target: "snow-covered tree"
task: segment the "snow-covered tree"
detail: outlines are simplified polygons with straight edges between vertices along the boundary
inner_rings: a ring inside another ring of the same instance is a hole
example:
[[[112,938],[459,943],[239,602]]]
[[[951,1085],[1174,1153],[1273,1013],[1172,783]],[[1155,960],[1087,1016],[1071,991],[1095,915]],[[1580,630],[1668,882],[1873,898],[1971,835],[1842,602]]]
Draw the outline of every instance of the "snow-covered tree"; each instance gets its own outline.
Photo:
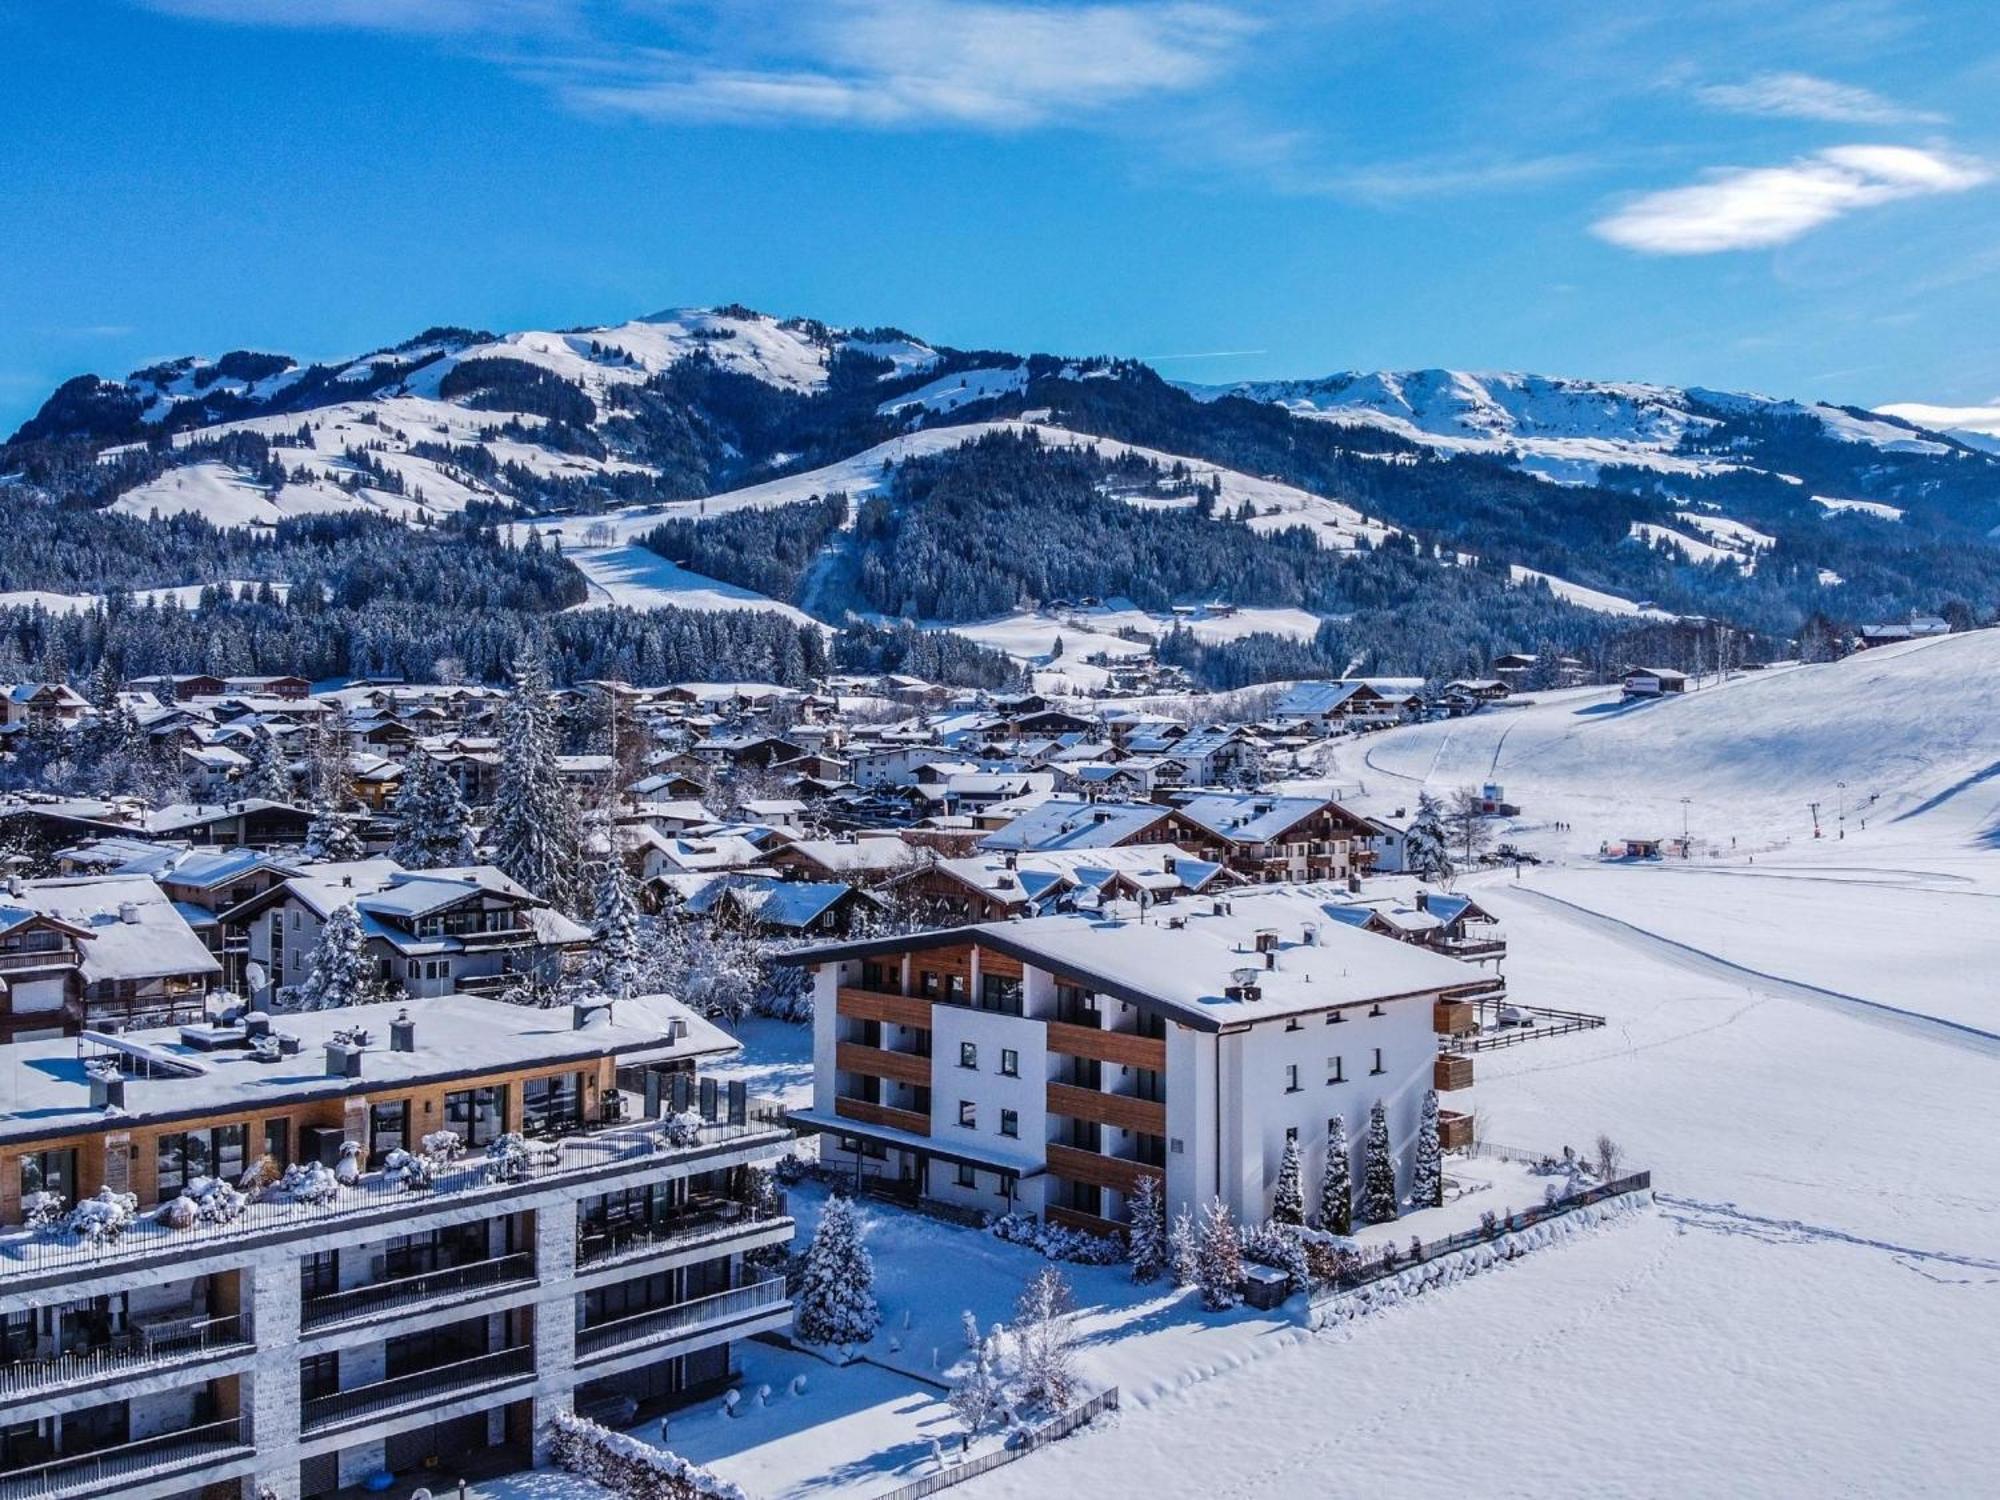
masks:
[[[1454,792],[1444,814],[1444,826],[1462,867],[1470,866],[1492,842],[1493,834],[1484,799],[1477,788],[1461,787]]]
[[[1380,1223],[1394,1220],[1398,1215],[1394,1159],[1384,1101],[1377,1099],[1371,1107],[1369,1123],[1364,1138],[1364,1174],[1361,1210],[1369,1223]]]
[[[419,753],[411,756],[392,808],[401,821],[389,855],[408,869],[430,869],[456,867],[472,863],[475,857],[468,811],[453,777],[430,756]]]
[[[1443,1199],[1443,1180],[1438,1098],[1434,1088],[1425,1092],[1413,1161],[1410,1198],[1411,1207],[1418,1209],[1441,1206]]]
[[[998,1414],[1004,1403],[1004,1387],[987,1341],[976,1341],[972,1367],[951,1388],[948,1401],[961,1428],[961,1451],[968,1449],[972,1441]]]
[[[1074,1296],[1065,1277],[1055,1265],[1041,1268],[1027,1285],[1017,1303],[1014,1331],[1022,1380],[1028,1397],[1039,1397],[1051,1411],[1060,1412],[1068,1407],[1077,1382],[1075,1366]]]
[[[335,910],[324,923],[312,953],[307,977],[295,992],[294,1003],[299,1010],[326,1010],[367,1003],[381,997],[373,963],[366,954],[366,936],[357,907],[351,902]]]
[[[1130,1221],[1129,1247],[1134,1281],[1143,1283],[1155,1280],[1168,1269],[1170,1256],[1164,1200],[1159,1179],[1151,1174],[1142,1174],[1127,1205]]]
[[[546,667],[536,652],[524,649],[514,665],[514,689],[503,709],[500,730],[500,763],[489,835],[494,865],[530,891],[566,911],[575,909],[580,852],[577,813],[558,766],[556,737],[549,703],[550,683]]]
[[[241,775],[239,786],[244,796],[289,802],[294,795],[291,770],[282,744],[275,735],[264,733],[256,736],[249,754],[249,763]]]
[[[856,1344],[873,1337],[879,1323],[879,1310],[873,1291],[873,1262],[864,1244],[852,1201],[837,1194],[828,1200],[812,1243],[806,1254],[803,1275],[796,1301],[795,1326],[799,1337],[807,1342],[827,1344]]]
[[[1196,1246],[1195,1281],[1200,1290],[1204,1306],[1212,1310],[1222,1310],[1235,1306],[1238,1300],[1238,1288],[1244,1274],[1239,1233],[1227,1205],[1218,1197],[1212,1199],[1201,1215]]]
[[[1347,1136],[1343,1117],[1336,1115],[1329,1119],[1326,1146],[1326,1161],[1320,1196],[1320,1228],[1329,1233],[1345,1236],[1352,1232],[1351,1169]]]
[[[1279,1223],[1301,1225],[1305,1222],[1305,1206],[1301,1155],[1296,1138],[1287,1140],[1274,1190],[1272,1219]]]
[[[1168,1270],[1176,1286],[1185,1287],[1195,1284],[1198,1265],[1198,1234],[1193,1213],[1184,1205],[1174,1219],[1168,1238]]]
[[[591,956],[591,979],[604,993],[620,999],[635,993],[640,967],[639,914],[635,892],[622,860],[614,853],[605,860],[596,895],[595,922],[596,943]]]
[[[1417,813],[1405,836],[1404,861],[1406,868],[1420,879],[1435,884],[1448,884],[1455,873],[1443,820],[1443,806],[1439,800],[1428,792],[1419,792]]]
[[[363,858],[364,849],[348,817],[315,793],[311,807],[311,815],[301,852],[310,860],[327,861],[353,861]]]

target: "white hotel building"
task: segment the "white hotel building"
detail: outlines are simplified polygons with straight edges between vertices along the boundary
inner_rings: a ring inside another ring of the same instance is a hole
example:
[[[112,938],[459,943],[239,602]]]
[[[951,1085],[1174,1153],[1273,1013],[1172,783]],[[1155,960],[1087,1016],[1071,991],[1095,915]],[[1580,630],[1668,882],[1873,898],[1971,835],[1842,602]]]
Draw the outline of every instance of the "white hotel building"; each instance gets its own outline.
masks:
[[[1459,962],[1329,918],[1333,888],[1275,887],[1221,898],[1188,900],[1123,918],[1080,913],[999,922],[802,950],[790,959],[816,968],[815,1100],[792,1118],[826,1134],[825,1157],[886,1188],[976,1209],[1035,1211],[1050,1221],[1103,1233],[1119,1228],[1140,1175],[1162,1177],[1170,1214],[1218,1195],[1243,1219],[1265,1218],[1287,1139],[1299,1140],[1310,1185],[1320,1180],[1329,1118],[1344,1118],[1359,1182],[1362,1139],[1373,1101],[1384,1101],[1404,1185],[1425,1091],[1469,1088],[1473,1059],[1452,1049],[1452,1038],[1471,1028],[1472,1007],[1455,996],[1481,981]],[[1446,1146],[1470,1144],[1470,1116],[1461,1109],[1442,1115]]]

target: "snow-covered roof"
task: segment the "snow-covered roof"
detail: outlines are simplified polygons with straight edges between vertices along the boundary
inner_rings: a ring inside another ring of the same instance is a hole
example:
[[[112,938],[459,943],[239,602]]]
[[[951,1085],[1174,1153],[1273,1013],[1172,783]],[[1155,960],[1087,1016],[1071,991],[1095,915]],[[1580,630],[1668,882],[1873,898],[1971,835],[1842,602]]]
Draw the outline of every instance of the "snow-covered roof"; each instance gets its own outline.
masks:
[[[1194,797],[1176,809],[1184,819],[1216,835],[1235,842],[1252,843],[1267,842],[1326,806],[1326,799],[1255,793],[1210,793]]]
[[[71,877],[28,882],[9,900],[89,932],[92,939],[82,945],[82,976],[86,983],[141,980],[171,976],[220,974],[220,965],[154,880],[143,875]]]
[[[1166,816],[1168,810],[1158,804],[1089,802],[1074,799],[1050,798],[1020,815],[1004,827],[995,830],[980,841],[983,849],[1041,850],[1113,847],[1137,836]]]
[[[1346,892],[1331,885],[1270,887],[1157,912],[1145,920],[1108,919],[1077,913],[986,923],[907,937],[814,946],[778,957],[780,963],[809,963],[976,942],[1203,1031],[1414,996],[1426,996],[1468,984],[1468,969],[1455,960],[1330,919]],[[1255,946],[1263,933],[1275,934],[1274,967]],[[1257,998],[1230,998],[1226,991],[1246,982],[1257,989]]]
[[[914,847],[897,837],[875,837],[845,841],[826,839],[799,840],[788,845],[783,852],[796,855],[822,868],[839,873],[875,872],[897,870],[917,862],[920,856]]]

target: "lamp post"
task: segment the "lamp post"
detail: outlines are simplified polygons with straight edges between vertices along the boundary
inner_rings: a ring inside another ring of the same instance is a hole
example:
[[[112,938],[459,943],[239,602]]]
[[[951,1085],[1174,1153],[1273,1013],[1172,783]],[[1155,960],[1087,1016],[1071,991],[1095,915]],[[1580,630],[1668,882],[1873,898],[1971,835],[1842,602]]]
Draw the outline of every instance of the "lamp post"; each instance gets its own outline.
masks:
[[[1844,839],[1844,794],[1847,783],[1843,780],[1837,782],[1838,799],[1837,804],[1837,817],[1838,839]]]

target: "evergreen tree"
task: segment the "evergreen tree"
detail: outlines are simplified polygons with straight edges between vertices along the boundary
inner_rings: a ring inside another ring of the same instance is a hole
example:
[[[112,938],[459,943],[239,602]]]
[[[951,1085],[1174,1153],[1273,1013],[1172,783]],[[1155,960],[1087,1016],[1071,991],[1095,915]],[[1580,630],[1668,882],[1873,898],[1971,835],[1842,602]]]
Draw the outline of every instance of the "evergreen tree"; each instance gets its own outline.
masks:
[[[576,906],[576,873],[580,857],[575,810],[560,773],[549,698],[548,672],[538,652],[525,649],[516,659],[514,689],[503,710],[500,740],[500,767],[489,834],[494,864],[523,887],[565,911]]]
[[[241,774],[240,788],[245,796],[289,803],[293,796],[292,774],[282,746],[275,734],[261,733],[256,736],[249,755],[249,764]]]
[[[1369,1123],[1364,1138],[1364,1175],[1361,1206],[1368,1223],[1381,1223],[1394,1220],[1398,1215],[1398,1203],[1395,1183],[1395,1164],[1384,1102],[1378,1099],[1371,1107]]]
[[[1283,1224],[1302,1225],[1305,1221],[1301,1154],[1296,1138],[1287,1140],[1274,1192],[1271,1219]]]
[[[311,808],[311,817],[302,851],[307,859],[319,861],[349,861],[361,859],[364,853],[363,846],[345,814],[336,811],[316,793]]]
[[[1131,1225],[1129,1242],[1133,1281],[1143,1283],[1156,1280],[1168,1269],[1170,1255],[1162,1189],[1158,1178],[1151,1174],[1142,1174],[1127,1205]]]
[[[1051,1411],[1065,1411],[1076,1386],[1074,1312],[1074,1296],[1064,1274],[1054,1265],[1046,1265],[1034,1275],[1018,1301],[1014,1328],[1021,1376],[1028,1395],[1038,1395]]]
[[[325,921],[313,950],[308,975],[295,993],[294,1008],[305,1011],[334,1009],[372,1002],[380,998],[380,986],[366,951],[366,937],[357,907],[351,902],[335,910]]]
[[[1195,1259],[1195,1283],[1199,1287],[1204,1306],[1211,1310],[1224,1310],[1236,1305],[1243,1269],[1240,1236],[1227,1205],[1218,1197],[1211,1200],[1200,1219]]]
[[[851,1200],[837,1194],[829,1198],[806,1256],[801,1284],[795,1300],[795,1326],[798,1336],[807,1342],[826,1344],[857,1344],[871,1339],[879,1323],[879,1310],[873,1292],[873,1262],[864,1244]]]
[[[1436,1090],[1432,1089],[1425,1092],[1414,1156],[1410,1202],[1413,1208],[1420,1209],[1440,1206],[1443,1201],[1442,1155],[1439,1130],[1439,1108]]]
[[[1176,1286],[1184,1287],[1195,1284],[1198,1262],[1198,1236],[1193,1213],[1184,1205],[1175,1218],[1168,1236],[1168,1269]]]
[[[629,997],[635,990],[640,969],[639,914],[635,892],[623,861],[614,853],[605,860],[597,892],[594,927],[597,940],[591,956],[592,977],[603,992],[615,998]]]
[[[1343,1117],[1336,1115],[1329,1119],[1326,1146],[1326,1162],[1320,1198],[1320,1228],[1329,1233],[1344,1236],[1352,1233],[1351,1169],[1347,1136]]]
[[[1418,811],[1406,834],[1404,862],[1407,869],[1424,881],[1437,884],[1447,884],[1455,874],[1443,821],[1443,809],[1439,799],[1426,792],[1419,792]]]
[[[469,824],[469,815],[455,780],[431,757],[418,752],[410,758],[393,806],[401,821],[389,854],[407,869],[432,869],[457,867],[471,864],[475,856]]]

